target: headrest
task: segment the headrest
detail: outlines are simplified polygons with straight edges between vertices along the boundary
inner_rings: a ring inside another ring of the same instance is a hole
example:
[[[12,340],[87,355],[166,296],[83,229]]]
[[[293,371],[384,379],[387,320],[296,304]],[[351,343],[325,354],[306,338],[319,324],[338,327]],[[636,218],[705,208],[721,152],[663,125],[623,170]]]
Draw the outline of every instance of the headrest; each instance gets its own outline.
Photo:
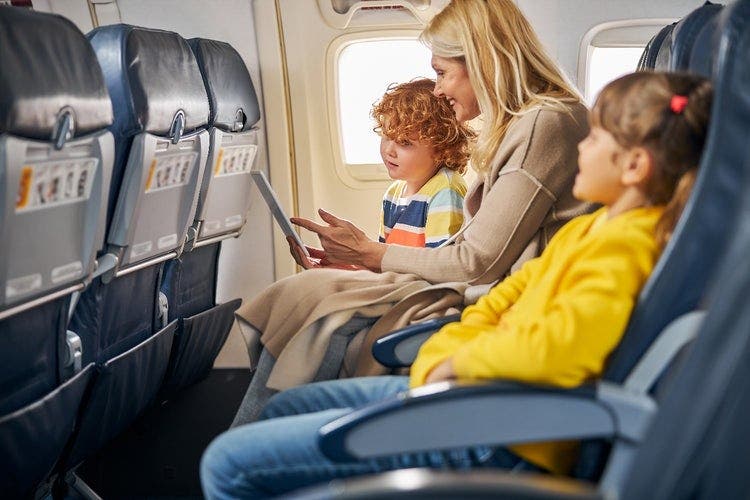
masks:
[[[708,78],[712,77],[712,70],[715,51],[715,37],[718,36],[718,24],[720,16],[716,15],[705,24],[698,34],[693,45],[687,70],[691,73],[698,74]]]
[[[108,126],[112,123],[112,108],[99,64],[90,46],[81,32],[69,21],[62,17],[13,7],[0,7],[0,132],[37,140],[51,140],[56,134],[66,115],[70,116],[72,134],[67,137],[79,137]]]
[[[655,69],[660,52],[662,53],[662,65],[664,57],[668,57],[667,50],[671,43],[670,35],[675,24],[671,24],[664,27],[655,35],[651,39],[646,46],[637,66],[637,70],[651,70]]]
[[[186,41],[178,33],[119,24],[97,28],[87,35],[101,64],[116,113],[113,130],[116,135],[130,135],[143,132],[164,136],[168,136],[179,111],[184,114],[184,132],[188,132],[207,126],[209,111],[207,96],[196,60]]]
[[[235,132],[249,130],[260,118],[260,110],[254,86],[247,69],[239,53],[229,44],[213,40],[198,38],[194,38],[188,41],[196,57],[201,70],[208,95],[211,113],[209,124],[223,130]]]
[[[650,68],[659,71],[668,71],[671,59],[672,51],[672,37],[675,24],[665,27],[665,35],[660,44],[657,48],[654,61],[654,65]]]
[[[641,293],[638,306],[634,311],[622,341],[610,357],[605,375],[608,380],[621,382],[654,339],[655,335],[672,319],[696,308],[704,294],[713,272],[722,257],[736,220],[744,214],[740,205],[750,178],[750,162],[748,158],[747,132],[750,128],[750,79],[747,72],[750,67],[750,0],[739,0],[727,6],[718,17],[717,35],[713,41],[714,61],[713,76],[714,94],[708,133],[697,176],[692,192],[669,242]]]
[[[707,2],[693,11],[677,23],[672,34],[672,52],[669,69],[672,71],[686,71],[688,68],[692,51],[698,37],[704,26],[717,16],[724,6]]]

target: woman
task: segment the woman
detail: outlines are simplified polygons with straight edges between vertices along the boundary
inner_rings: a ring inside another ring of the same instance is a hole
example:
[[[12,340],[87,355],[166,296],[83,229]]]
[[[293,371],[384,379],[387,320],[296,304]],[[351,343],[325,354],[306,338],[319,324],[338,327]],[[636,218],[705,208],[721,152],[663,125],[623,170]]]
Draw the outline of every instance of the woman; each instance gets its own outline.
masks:
[[[299,249],[292,249],[297,261],[305,267],[360,266],[369,270],[313,269],[277,282],[238,311],[241,327],[259,332],[263,348],[256,373],[232,426],[254,421],[271,394],[303,383],[348,375],[377,375],[385,372],[370,356],[371,344],[382,335],[415,321],[451,313],[486,292],[489,286],[540,253],[556,231],[571,218],[591,210],[591,206],[573,199],[571,190],[576,171],[576,144],[587,135],[586,110],[577,94],[545,51],[525,18],[511,0],[464,0],[451,3],[428,24],[420,39],[433,51],[432,63],[437,75],[435,94],[448,99],[460,122],[481,116],[482,124],[472,156],[472,164],[480,176],[465,198],[466,223],[441,249],[411,248],[372,241],[355,225],[320,210],[325,226],[300,218],[294,222],[318,234],[323,249],[310,249],[313,259],[302,258]]]

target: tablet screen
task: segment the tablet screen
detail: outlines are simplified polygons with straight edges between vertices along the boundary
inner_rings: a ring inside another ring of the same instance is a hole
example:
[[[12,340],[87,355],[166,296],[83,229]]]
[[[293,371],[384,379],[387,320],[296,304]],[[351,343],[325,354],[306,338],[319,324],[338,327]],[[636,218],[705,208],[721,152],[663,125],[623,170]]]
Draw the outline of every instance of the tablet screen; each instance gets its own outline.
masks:
[[[281,207],[276,196],[267,179],[262,171],[252,171],[251,175],[276,221],[280,227],[283,233],[287,236],[291,236],[302,249],[304,254],[309,257],[309,254],[304,244],[291,223],[289,219]]]

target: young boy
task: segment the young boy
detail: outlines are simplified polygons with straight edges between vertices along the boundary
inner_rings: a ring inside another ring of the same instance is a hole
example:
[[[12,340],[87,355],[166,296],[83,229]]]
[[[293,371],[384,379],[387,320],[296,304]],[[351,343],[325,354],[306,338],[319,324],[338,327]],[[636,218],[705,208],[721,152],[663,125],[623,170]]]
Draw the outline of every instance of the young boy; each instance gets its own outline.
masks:
[[[390,176],[395,181],[384,194],[380,219],[379,242],[417,247],[437,247],[458,231],[463,222],[463,201],[467,188],[462,176],[469,158],[469,144],[475,134],[464,125],[458,122],[448,101],[433,95],[435,81],[428,79],[418,79],[407,83],[391,86],[380,101],[374,105],[372,115],[378,125],[373,129],[381,135],[380,153]]]

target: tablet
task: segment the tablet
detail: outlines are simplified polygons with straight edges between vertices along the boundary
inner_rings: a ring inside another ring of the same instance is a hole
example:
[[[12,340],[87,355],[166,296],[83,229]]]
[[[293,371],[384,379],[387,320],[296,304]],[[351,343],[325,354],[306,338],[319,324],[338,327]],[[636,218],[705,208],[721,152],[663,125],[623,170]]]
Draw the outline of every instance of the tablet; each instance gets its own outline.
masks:
[[[291,236],[302,249],[303,253],[308,257],[310,256],[304,244],[285,213],[284,212],[274,192],[267,179],[262,171],[251,171],[250,173],[273,216],[283,232],[286,236]]]

